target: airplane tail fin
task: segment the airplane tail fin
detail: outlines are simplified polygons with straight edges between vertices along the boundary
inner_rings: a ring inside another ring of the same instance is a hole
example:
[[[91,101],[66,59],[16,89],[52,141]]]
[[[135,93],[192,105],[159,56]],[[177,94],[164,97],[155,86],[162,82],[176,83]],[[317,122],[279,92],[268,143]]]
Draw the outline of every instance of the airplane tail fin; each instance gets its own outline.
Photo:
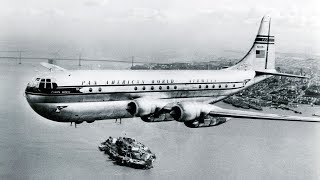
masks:
[[[275,40],[270,31],[271,17],[267,15],[266,15],[262,18],[261,22],[257,35],[253,44],[250,50],[249,51],[237,64],[233,66],[228,68],[228,69],[235,70],[259,70],[263,71],[267,69],[275,69],[275,44],[274,40]]]

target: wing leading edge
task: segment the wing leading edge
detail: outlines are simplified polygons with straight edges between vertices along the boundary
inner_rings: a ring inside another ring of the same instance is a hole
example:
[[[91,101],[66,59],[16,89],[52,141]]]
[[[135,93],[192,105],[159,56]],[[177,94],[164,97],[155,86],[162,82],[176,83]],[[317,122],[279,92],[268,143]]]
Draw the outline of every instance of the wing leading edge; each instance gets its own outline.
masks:
[[[236,118],[245,118],[256,119],[269,120],[288,121],[311,122],[320,122],[320,118],[311,117],[293,116],[281,115],[275,114],[271,114],[255,112],[247,111],[235,110],[229,109],[217,108],[213,110],[208,113],[213,116],[233,117]]]
[[[67,70],[59,66],[53,64],[45,63],[47,62],[43,62],[39,64],[43,65],[42,66],[50,70],[51,71],[65,71]]]

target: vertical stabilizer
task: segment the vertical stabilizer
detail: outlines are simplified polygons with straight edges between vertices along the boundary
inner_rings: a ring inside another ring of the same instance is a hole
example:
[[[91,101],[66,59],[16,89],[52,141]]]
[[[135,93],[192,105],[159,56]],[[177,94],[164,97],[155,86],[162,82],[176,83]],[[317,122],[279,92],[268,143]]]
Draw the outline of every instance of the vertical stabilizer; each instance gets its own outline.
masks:
[[[253,44],[251,48],[247,54],[235,65],[231,67],[227,68],[229,69],[238,70],[256,70],[275,69],[275,40],[274,35],[273,37],[270,30],[271,20],[270,15],[266,15],[262,18],[261,22],[257,35]]]

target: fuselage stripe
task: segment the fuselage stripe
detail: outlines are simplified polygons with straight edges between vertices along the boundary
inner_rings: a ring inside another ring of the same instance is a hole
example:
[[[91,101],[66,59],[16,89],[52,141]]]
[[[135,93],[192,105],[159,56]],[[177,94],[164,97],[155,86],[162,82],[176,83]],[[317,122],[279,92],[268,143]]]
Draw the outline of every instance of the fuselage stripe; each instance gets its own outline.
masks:
[[[170,92],[187,91],[206,91],[221,90],[225,90],[238,89],[243,87],[245,86],[240,86],[242,87],[223,88],[209,89],[210,88],[196,89],[182,89],[164,90],[147,90],[143,91],[139,90],[135,91],[131,91],[125,92],[127,91],[117,92],[101,92],[83,93],[70,93],[62,94],[64,93],[58,94],[41,93],[27,92],[27,91],[24,93],[33,95],[50,96],[58,96],[75,95],[90,95],[107,94],[123,94],[138,93],[142,93],[159,92],[164,92],[162,93]]]

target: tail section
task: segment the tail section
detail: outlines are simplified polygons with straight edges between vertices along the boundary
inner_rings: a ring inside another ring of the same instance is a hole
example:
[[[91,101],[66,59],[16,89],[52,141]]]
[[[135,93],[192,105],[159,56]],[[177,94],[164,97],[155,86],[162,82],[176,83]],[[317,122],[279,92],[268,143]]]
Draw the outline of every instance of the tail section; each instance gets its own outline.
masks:
[[[248,53],[235,65],[233,66],[228,68],[228,69],[237,70],[250,70],[263,71],[273,69],[275,69],[275,40],[270,31],[270,28],[271,20],[270,16],[267,15],[262,18],[258,33],[252,46]]]

